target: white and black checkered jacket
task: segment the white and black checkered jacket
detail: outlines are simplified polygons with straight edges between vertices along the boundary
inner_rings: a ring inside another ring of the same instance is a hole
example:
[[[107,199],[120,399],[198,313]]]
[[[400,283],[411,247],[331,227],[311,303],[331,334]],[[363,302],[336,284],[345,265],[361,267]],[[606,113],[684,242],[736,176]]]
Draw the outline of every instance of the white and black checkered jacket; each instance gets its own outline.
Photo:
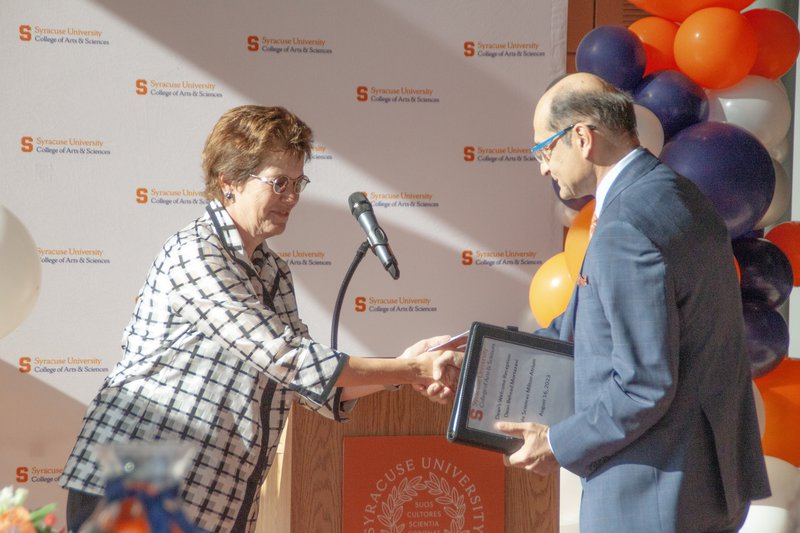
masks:
[[[90,405],[80,433],[59,483],[65,487],[93,494],[104,493],[104,482],[94,447],[100,442],[132,440],[179,440],[192,442],[200,449],[185,477],[182,494],[187,515],[207,531],[253,531],[260,487],[273,460],[280,433],[294,399],[338,421],[354,402],[340,404],[334,384],[348,356],[313,341],[298,314],[291,274],[286,263],[263,243],[248,260],[240,237],[225,209],[217,202],[210,203],[205,214],[167,241],[151,268],[122,341],[124,358],[115,366]]]

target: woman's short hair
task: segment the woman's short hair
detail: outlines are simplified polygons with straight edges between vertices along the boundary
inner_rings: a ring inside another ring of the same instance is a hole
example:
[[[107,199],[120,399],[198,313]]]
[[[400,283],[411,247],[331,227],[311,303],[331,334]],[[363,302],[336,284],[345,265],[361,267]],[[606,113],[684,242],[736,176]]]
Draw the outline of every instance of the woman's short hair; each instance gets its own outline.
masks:
[[[244,182],[273,156],[280,157],[289,154],[305,161],[310,158],[313,140],[312,130],[298,117],[284,108],[276,106],[272,107],[252,105],[243,105],[229,110],[220,117],[206,140],[202,155],[202,164],[205,182],[205,194],[208,199],[222,200],[222,192],[219,181],[221,175],[229,182]]]
[[[624,137],[633,138],[637,137],[636,121],[632,97],[627,93],[620,90],[608,82],[601,81],[601,88],[584,90],[578,89],[570,89],[558,92],[552,99],[548,127],[555,132],[578,122],[586,122],[598,128],[602,128],[614,135]],[[569,135],[565,140],[569,143]]]

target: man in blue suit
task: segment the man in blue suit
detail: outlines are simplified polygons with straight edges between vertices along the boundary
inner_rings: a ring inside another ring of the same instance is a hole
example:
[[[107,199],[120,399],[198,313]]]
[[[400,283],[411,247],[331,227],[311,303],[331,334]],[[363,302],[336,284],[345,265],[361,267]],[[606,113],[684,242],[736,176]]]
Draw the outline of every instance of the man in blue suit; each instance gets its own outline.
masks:
[[[638,145],[632,99],[594,75],[579,72],[561,79],[546,92],[536,107],[533,124],[538,146],[533,149],[543,174],[557,180],[564,200],[595,194],[597,219],[577,284],[565,313],[539,334],[574,342],[575,374],[575,415],[550,427],[530,423],[497,425],[502,431],[525,439],[522,448],[508,457],[509,464],[547,475],[562,466],[583,478],[580,525],[583,533],[717,532],[736,531],[743,523],[751,501],[770,495],[753,397],[750,364],[746,353],[740,295],[729,237],[723,221],[699,189]],[[449,354],[441,362],[457,365],[458,355]]]

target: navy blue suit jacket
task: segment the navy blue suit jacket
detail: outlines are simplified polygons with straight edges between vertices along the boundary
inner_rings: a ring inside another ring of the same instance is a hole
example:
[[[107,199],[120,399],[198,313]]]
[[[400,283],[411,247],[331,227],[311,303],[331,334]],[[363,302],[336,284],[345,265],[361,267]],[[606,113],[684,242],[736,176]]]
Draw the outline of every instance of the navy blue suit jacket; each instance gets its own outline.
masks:
[[[770,495],[752,391],[751,372],[745,344],[741,300],[729,237],[724,223],[700,190],[691,181],[679,176],[645,150],[641,150],[613,183],[587,250],[581,274],[585,284],[578,285],[564,314],[539,333],[575,342],[575,415],[550,427],[550,443],[560,464],[585,479],[581,508],[581,531],[614,532],[672,532],[708,531],[746,511],[749,501]]]

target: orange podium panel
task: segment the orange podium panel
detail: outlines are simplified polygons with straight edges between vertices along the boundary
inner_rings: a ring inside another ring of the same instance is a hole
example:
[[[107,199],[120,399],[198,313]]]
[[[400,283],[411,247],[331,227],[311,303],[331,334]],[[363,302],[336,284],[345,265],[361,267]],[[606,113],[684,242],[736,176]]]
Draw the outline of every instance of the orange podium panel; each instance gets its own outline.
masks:
[[[356,531],[368,533],[389,532],[472,531],[504,531],[505,471],[502,455],[461,445],[450,444],[443,436],[378,436],[374,437],[345,437],[343,449],[343,498],[342,531]]]

